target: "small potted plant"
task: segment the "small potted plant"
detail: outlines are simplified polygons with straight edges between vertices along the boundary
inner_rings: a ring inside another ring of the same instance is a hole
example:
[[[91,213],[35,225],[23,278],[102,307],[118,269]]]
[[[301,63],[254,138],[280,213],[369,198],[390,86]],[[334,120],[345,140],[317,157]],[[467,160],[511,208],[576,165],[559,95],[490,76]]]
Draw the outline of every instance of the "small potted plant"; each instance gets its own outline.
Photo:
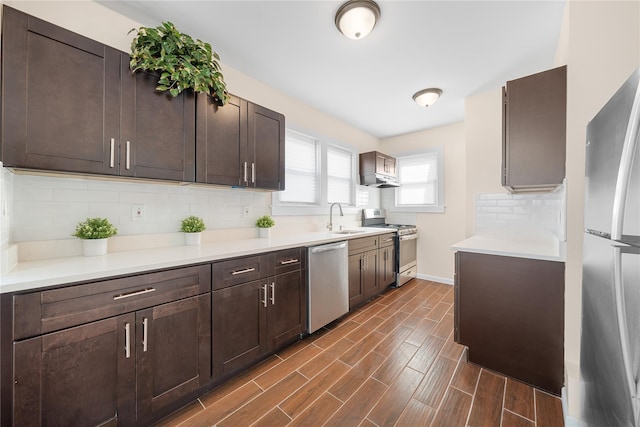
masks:
[[[185,244],[188,246],[195,246],[200,245],[201,241],[201,232],[206,229],[203,219],[192,215],[182,220],[181,226],[180,230],[185,233]]]
[[[275,221],[268,215],[265,215],[257,219],[256,225],[259,229],[259,237],[270,238],[270,228],[275,225]]]
[[[87,218],[84,222],[80,222],[77,226],[75,231],[72,235],[83,240],[83,250],[84,256],[95,256],[107,254],[108,244],[108,238],[116,234],[117,234],[117,228],[112,225],[107,218]]]

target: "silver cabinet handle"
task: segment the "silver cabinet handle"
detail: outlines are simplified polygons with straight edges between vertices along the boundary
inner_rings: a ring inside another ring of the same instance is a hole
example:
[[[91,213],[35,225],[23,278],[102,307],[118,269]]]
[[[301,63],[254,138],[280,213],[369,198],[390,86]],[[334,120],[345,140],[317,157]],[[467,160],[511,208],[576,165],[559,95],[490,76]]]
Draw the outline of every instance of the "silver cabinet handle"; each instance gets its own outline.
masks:
[[[275,284],[273,281],[270,286],[271,290],[271,294],[270,301],[272,305],[275,305]]]
[[[140,290],[124,293],[114,296],[113,299],[114,301],[117,300],[128,298],[156,291],[156,289],[151,287],[152,288],[147,288]]]
[[[263,303],[264,307],[267,307],[267,284],[264,284],[262,287],[263,295],[264,293],[264,298],[261,302]]]
[[[144,317],[142,322],[143,326],[143,335],[142,340],[143,352],[147,352],[148,342],[147,336],[148,330],[148,318]]]
[[[279,263],[282,265],[286,265],[296,263],[300,261],[297,259],[288,259],[290,260],[282,261]]]
[[[255,163],[251,163],[251,171],[252,183],[254,183],[255,185],[256,179],[256,172]]]
[[[247,161],[243,162],[243,181],[246,183],[248,179],[247,176]]]
[[[130,323],[128,322],[126,323],[125,324],[125,356],[126,358],[130,358]]]
[[[110,168],[114,168],[115,164],[115,140],[116,139],[112,138],[110,140],[110,164],[109,162]]]
[[[255,268],[246,268],[246,269],[235,271],[234,271],[230,274],[234,275],[237,275],[251,272],[255,271]]]
[[[126,141],[126,155],[125,166],[128,171],[130,168],[130,141]]]

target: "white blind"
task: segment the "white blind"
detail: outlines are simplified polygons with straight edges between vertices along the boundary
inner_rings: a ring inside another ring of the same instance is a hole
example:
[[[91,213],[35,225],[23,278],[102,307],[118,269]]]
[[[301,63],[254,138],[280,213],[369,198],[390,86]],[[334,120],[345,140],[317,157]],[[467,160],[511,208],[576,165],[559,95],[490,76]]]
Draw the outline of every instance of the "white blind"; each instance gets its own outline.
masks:
[[[353,163],[352,152],[333,146],[327,146],[327,200],[329,203],[338,202],[353,205]]]
[[[285,155],[285,174],[286,190],[279,193],[279,198],[280,202],[311,204],[315,204],[319,203],[319,173],[318,150],[318,141],[314,139],[292,131],[287,131],[285,143],[286,144]]]
[[[436,205],[438,201],[438,165],[437,156],[434,152],[418,155],[398,158],[398,177],[402,186],[396,189],[396,204],[399,206],[423,206]]]

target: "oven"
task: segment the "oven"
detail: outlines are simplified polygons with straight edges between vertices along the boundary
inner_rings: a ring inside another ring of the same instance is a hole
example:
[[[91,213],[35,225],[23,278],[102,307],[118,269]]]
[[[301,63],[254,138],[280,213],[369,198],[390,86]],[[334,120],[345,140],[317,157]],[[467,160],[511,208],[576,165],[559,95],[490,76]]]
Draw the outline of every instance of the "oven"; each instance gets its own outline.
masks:
[[[417,227],[413,225],[387,224],[385,220],[384,212],[380,209],[363,209],[362,218],[362,226],[368,227],[388,228],[395,231],[395,248],[396,258],[395,262],[396,280],[396,287],[401,286],[417,276]]]

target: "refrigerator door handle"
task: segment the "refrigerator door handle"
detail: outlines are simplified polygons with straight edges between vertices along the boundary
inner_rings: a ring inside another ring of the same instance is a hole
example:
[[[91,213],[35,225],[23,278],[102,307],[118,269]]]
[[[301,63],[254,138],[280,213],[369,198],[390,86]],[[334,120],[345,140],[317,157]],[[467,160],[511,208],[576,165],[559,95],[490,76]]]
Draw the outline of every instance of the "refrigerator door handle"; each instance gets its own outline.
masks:
[[[638,385],[633,370],[631,358],[630,339],[628,329],[624,292],[622,269],[622,255],[624,247],[613,246],[613,264],[615,299],[617,321],[621,343],[624,368],[627,380],[627,385],[632,402],[634,415],[635,425],[638,426]]]
[[[625,135],[619,169],[617,178],[613,205],[611,235],[612,240],[620,241],[622,239],[625,205],[630,178],[635,147],[638,142],[638,134],[640,126],[640,85],[638,85],[635,95]]]

